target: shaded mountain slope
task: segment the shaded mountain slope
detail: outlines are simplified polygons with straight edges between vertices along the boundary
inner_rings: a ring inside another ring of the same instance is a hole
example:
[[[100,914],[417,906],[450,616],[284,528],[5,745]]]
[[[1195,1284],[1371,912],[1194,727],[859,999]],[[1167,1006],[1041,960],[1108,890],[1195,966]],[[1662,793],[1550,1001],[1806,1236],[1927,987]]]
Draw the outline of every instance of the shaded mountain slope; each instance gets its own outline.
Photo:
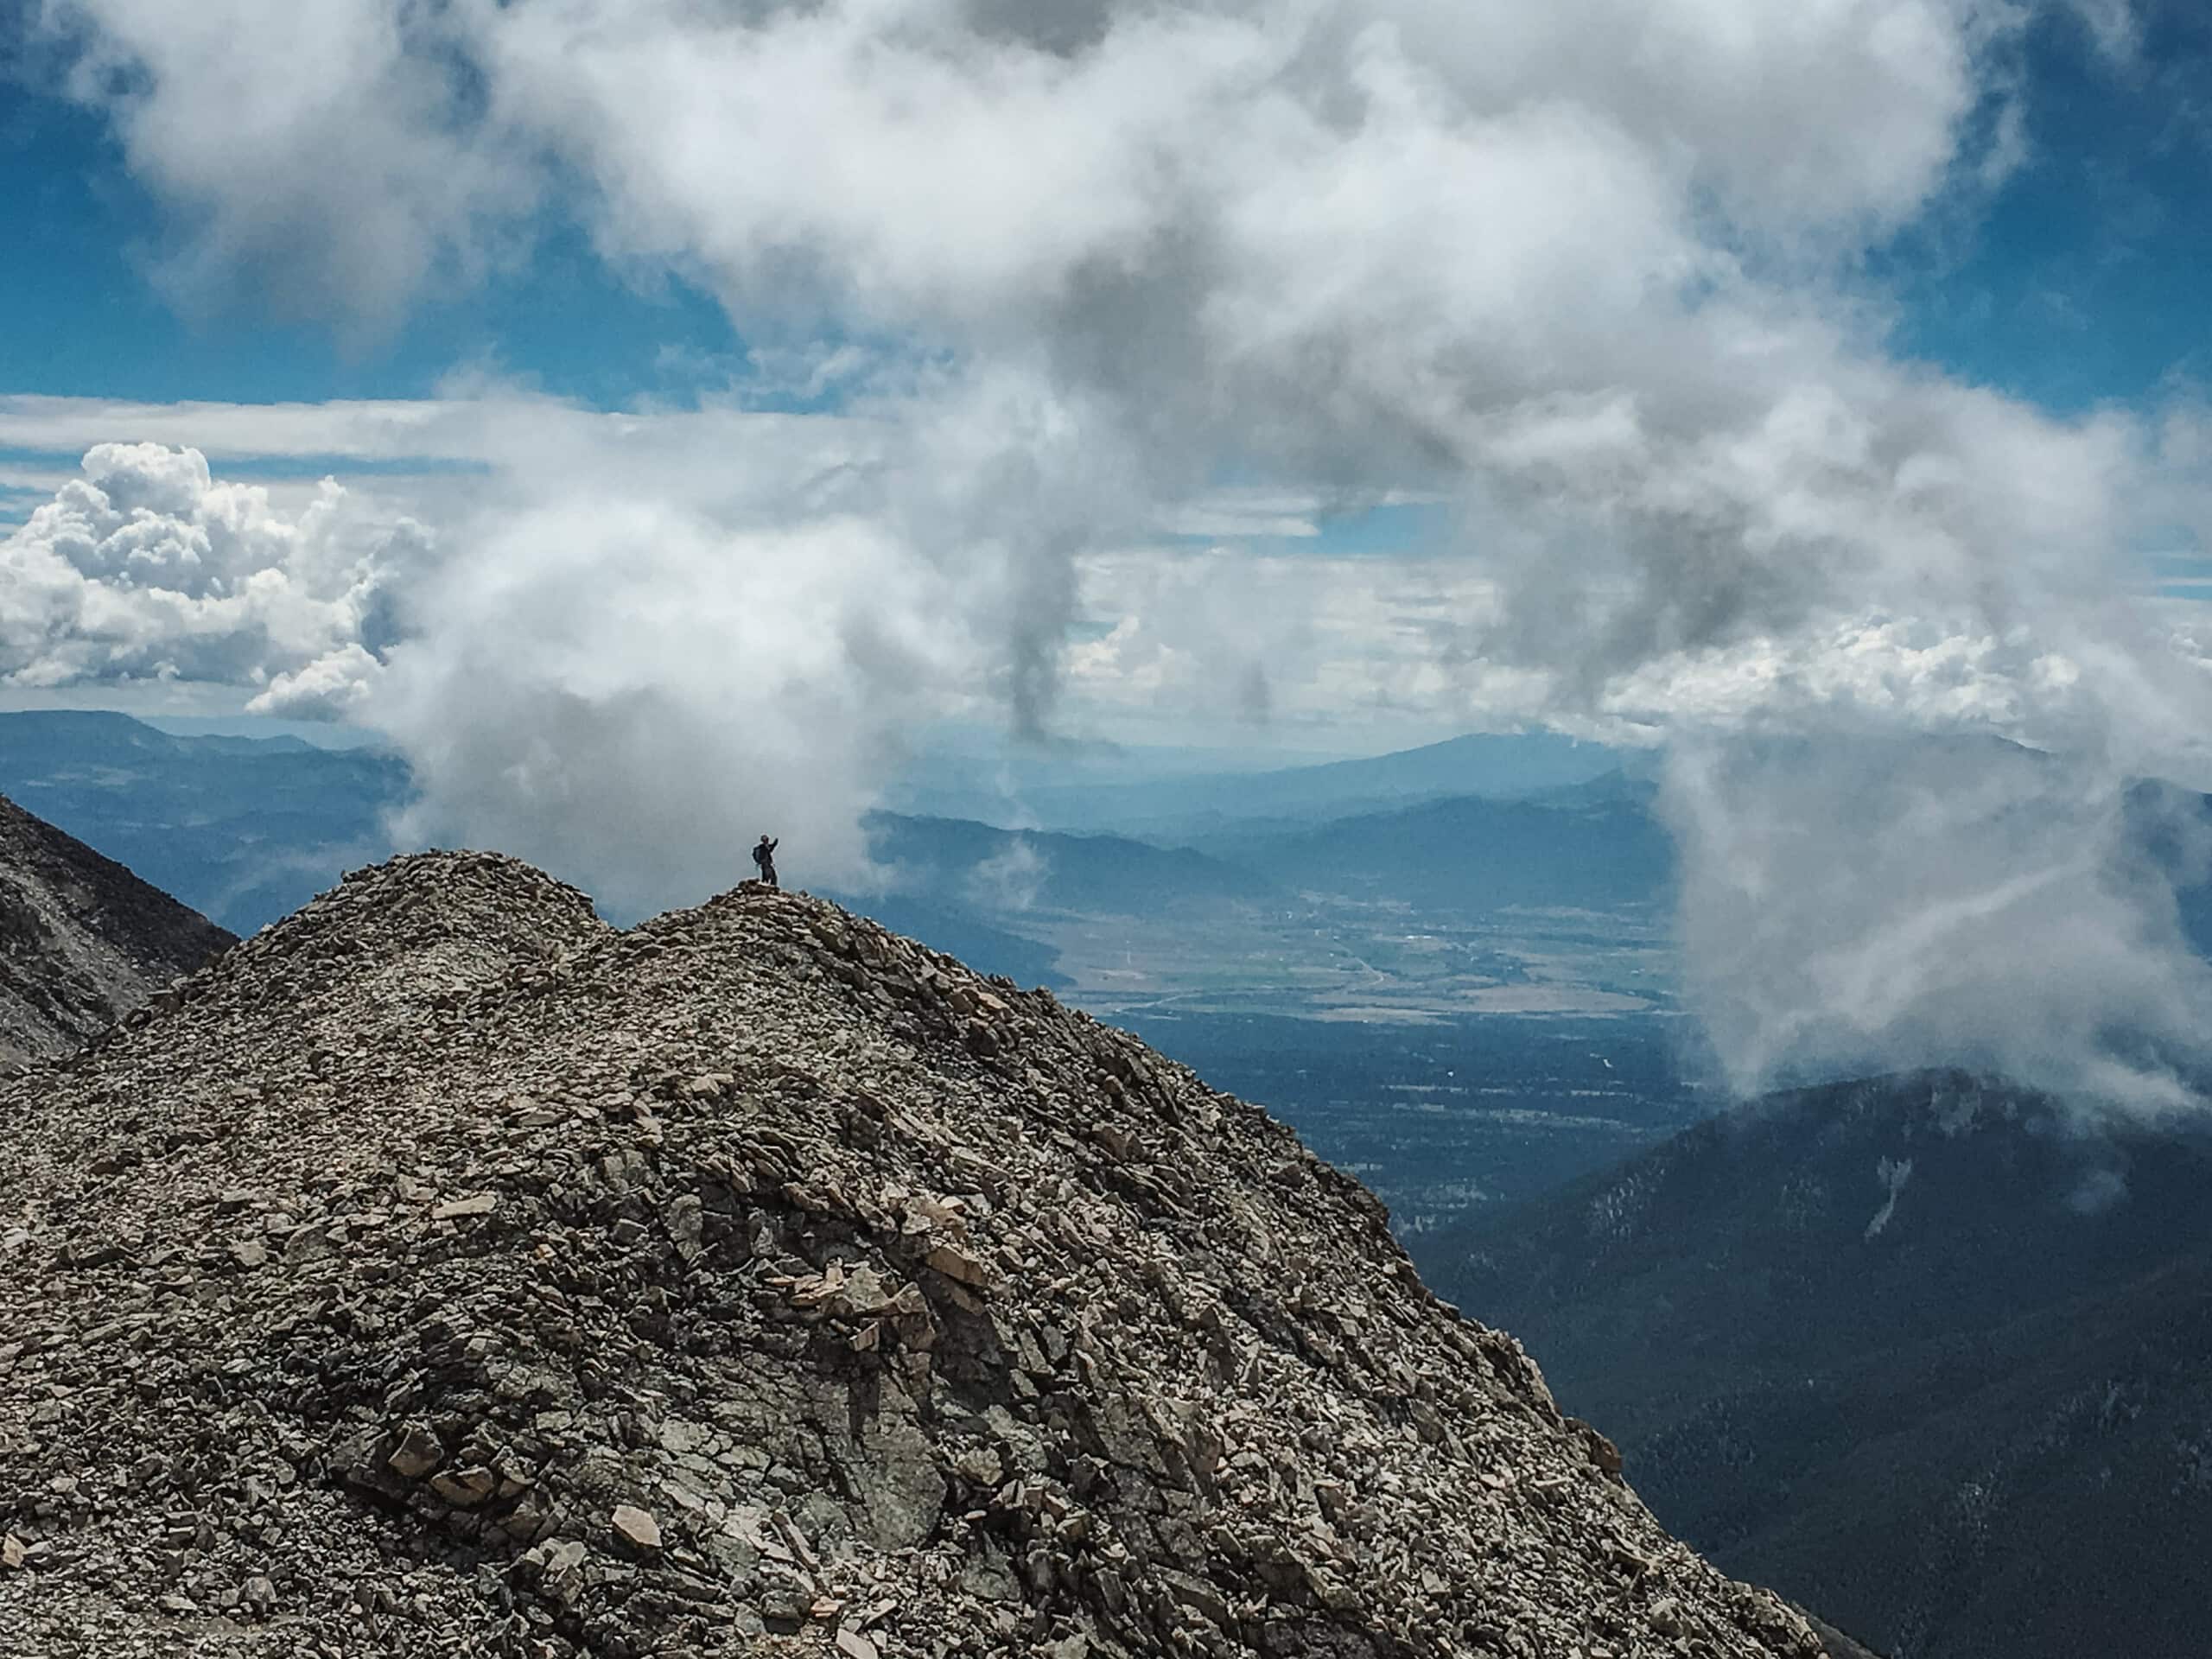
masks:
[[[232,944],[232,937],[107,858],[0,797],[0,1065],[70,1051]]]
[[[2204,1653],[2202,1563],[2212,1554],[2212,1159],[2200,1139],[2130,1129],[2084,1138],[2039,1097],[1948,1075],[1828,1087],[1777,1097],[1707,1123],[1604,1177],[1419,1245],[1431,1282],[1525,1336],[1564,1403],[1618,1435],[1630,1476],[1663,1519],[1732,1569],[1775,1585],[1901,1659],[2057,1659],[2095,1651],[2184,1659]]]
[[[1809,1656],[1816,1638],[1770,1595],[1729,1583],[1666,1535],[1608,1470],[1610,1446],[1559,1413],[1515,1343],[1456,1317],[1423,1291],[1364,1189],[1305,1154],[1287,1130],[1116,1033],[799,895],[748,889],[617,934],[579,894],[507,860],[438,854],[366,872],[197,976],[177,1009],[0,1096],[16,1154],[1,1168],[0,1561],[0,1650],[203,1654],[658,1654],[1388,1656]]]

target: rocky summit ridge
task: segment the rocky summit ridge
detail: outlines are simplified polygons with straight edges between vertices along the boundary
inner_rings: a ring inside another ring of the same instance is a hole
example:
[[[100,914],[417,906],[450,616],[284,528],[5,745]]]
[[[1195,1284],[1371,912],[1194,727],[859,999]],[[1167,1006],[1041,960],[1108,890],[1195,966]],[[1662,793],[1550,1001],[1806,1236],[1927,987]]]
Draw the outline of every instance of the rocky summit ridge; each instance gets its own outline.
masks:
[[[1732,1659],[1818,1653],[1806,1624],[1769,1593],[1731,1582],[1663,1532],[1626,1485],[1607,1442],[1559,1411],[1521,1349],[1428,1294],[1363,1187],[1308,1154],[1287,1128],[1113,1030],[802,895],[751,887],[623,932],[601,923],[584,895],[505,858],[435,853],[370,869],[198,972],[155,1018],[0,1086],[0,1646],[8,1656],[669,1655],[1266,1655],[1294,1659]]]
[[[0,1068],[35,1057],[66,1052],[162,992],[173,978],[190,973],[234,941],[232,936],[82,842],[0,796]]]

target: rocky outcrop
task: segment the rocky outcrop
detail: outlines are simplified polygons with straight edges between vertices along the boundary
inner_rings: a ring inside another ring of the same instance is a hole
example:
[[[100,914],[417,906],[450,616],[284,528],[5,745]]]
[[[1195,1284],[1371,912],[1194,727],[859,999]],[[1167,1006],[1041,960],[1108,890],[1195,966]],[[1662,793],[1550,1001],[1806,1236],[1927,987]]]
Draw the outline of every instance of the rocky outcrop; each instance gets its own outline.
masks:
[[[1517,1344],[1439,1304],[1420,1285],[1374,1199],[1268,1117],[1041,993],[1021,993],[805,896],[749,887],[623,933],[601,925],[584,897],[508,860],[432,854],[368,871],[193,977],[174,1009],[0,1092],[12,1137],[0,1193],[0,1650],[45,1653],[647,1655],[1256,1654],[1321,1659],[1812,1656],[1817,1639],[1771,1595],[1730,1582],[1662,1532],[1628,1487],[1606,1440],[1560,1413]]]
[[[190,973],[233,942],[231,935],[76,840],[0,797],[0,1067],[68,1051],[166,989],[172,979]]]

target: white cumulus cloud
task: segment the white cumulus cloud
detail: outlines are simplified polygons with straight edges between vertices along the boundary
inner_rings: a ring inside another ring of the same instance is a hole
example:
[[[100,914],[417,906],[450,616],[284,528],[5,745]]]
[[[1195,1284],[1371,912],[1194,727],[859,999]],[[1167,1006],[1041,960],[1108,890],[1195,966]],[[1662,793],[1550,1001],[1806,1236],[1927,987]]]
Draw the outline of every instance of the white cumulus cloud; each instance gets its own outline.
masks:
[[[86,453],[82,472],[0,543],[0,680],[26,688],[169,677],[255,686],[273,676],[297,676],[333,652],[361,652],[365,631],[374,629],[385,583],[396,579],[415,540],[412,526],[377,522],[352,512],[344,490],[327,480],[304,510],[289,514],[273,505],[266,488],[214,481],[200,452],[145,443],[101,443]]]

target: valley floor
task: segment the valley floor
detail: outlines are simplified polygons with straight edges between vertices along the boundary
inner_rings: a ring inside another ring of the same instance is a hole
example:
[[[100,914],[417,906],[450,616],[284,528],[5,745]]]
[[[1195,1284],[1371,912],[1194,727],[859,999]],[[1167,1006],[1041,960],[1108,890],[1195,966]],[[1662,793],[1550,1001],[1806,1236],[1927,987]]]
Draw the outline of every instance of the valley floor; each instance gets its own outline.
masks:
[[[1471,1208],[1524,1199],[1626,1158],[1706,1116],[1718,1103],[1685,1077],[1665,916],[1647,906],[1610,911],[1522,908],[1480,912],[1413,910],[1404,905],[1301,894],[1294,905],[1141,916],[1022,914],[997,919],[1057,950],[1065,999],[1137,1033],[1222,1089],[1274,1109],[1324,1156],[1359,1177],[1385,1199],[1402,1236],[1430,1230]]]

